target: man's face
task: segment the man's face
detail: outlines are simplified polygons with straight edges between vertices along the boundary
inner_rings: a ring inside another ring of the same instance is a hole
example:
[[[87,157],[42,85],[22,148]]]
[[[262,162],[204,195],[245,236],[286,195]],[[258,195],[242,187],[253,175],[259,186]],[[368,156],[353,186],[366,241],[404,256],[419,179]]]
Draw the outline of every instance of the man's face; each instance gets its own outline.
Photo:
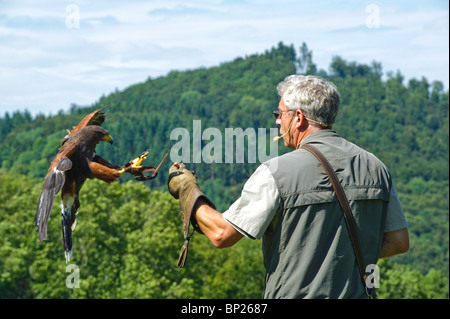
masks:
[[[284,97],[282,96],[279,104],[278,109],[280,112],[280,116],[277,118],[275,123],[280,126],[280,136],[288,132],[285,136],[283,137],[285,146],[290,147],[291,136],[291,132],[289,132],[288,131],[291,125],[292,120],[295,113],[287,107],[284,103]],[[292,126],[291,129],[292,131]]]

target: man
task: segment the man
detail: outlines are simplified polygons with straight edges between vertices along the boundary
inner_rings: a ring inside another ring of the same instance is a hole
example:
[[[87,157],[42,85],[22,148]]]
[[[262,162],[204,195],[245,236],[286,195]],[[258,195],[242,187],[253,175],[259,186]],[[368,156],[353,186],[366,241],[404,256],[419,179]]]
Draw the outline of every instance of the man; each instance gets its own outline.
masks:
[[[261,239],[266,272],[264,298],[367,298],[357,267],[354,254],[342,212],[326,173],[315,157],[301,147],[306,144],[312,144],[325,155],[336,173],[349,201],[357,226],[359,239],[366,265],[376,264],[377,260],[406,252],[409,248],[409,238],[404,214],[388,170],[375,156],[338,136],[332,127],[340,106],[339,94],[335,86],[319,77],[291,75],[276,87],[281,97],[278,110],[274,112],[285,146],[295,150],[260,165],[244,186],[241,196],[223,215],[215,210],[212,203],[199,189],[195,177],[183,164],[176,164],[170,168],[169,190],[174,197],[180,199],[180,204],[192,222],[217,248],[231,247],[244,236],[253,239]]]

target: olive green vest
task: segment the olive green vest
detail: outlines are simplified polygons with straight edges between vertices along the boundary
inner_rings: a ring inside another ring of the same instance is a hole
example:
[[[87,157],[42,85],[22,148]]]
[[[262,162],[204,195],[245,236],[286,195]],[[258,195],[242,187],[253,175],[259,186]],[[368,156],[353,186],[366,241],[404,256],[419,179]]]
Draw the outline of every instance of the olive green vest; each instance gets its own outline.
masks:
[[[273,175],[281,198],[281,205],[264,235],[262,240],[266,277],[265,298],[362,298],[366,297],[357,267],[353,250],[341,209],[330,182],[324,170],[316,158],[306,150],[299,149],[273,159],[265,163]],[[317,148],[327,157],[343,187],[356,221],[361,246],[366,266],[377,262],[382,243],[386,218],[387,205],[390,197],[391,177],[385,165],[373,155],[340,137],[333,130],[323,130],[310,134],[300,145],[309,143]]]

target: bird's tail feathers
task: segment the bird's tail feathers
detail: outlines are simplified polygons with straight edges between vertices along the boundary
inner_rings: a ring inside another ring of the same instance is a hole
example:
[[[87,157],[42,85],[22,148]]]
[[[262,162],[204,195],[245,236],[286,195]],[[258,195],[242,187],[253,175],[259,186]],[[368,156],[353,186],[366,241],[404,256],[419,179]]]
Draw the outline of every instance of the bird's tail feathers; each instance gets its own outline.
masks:
[[[66,264],[68,264],[72,256],[73,250],[73,249],[68,250],[70,251],[65,251]]]
[[[39,231],[39,238],[40,242],[47,239],[47,225],[50,214],[54,201],[54,197],[53,190],[43,190],[41,193],[35,219],[35,226]]]
[[[65,182],[65,178],[64,171],[69,170],[72,166],[72,162],[67,158],[63,158],[48,174],[45,179],[42,191],[40,196],[35,218],[35,226],[39,231],[39,238],[40,242],[46,239],[47,235],[47,225],[48,221],[53,205],[56,194],[60,191],[63,186]]]
[[[63,238],[65,250],[66,263],[68,263],[69,262],[72,255],[72,244],[71,231],[72,233],[71,226],[71,219],[69,214],[66,214],[64,210],[63,210],[61,214],[62,220],[62,226]]]

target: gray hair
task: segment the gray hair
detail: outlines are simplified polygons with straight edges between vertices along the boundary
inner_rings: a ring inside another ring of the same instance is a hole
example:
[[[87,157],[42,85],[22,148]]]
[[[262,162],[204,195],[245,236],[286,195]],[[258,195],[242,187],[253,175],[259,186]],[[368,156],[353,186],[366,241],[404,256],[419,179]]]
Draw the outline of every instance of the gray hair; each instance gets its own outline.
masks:
[[[290,110],[294,110],[300,109],[310,121],[323,127],[330,127],[334,122],[340,107],[340,98],[338,90],[334,84],[325,80],[318,76],[290,75],[277,85],[278,94],[284,97],[284,103]]]

